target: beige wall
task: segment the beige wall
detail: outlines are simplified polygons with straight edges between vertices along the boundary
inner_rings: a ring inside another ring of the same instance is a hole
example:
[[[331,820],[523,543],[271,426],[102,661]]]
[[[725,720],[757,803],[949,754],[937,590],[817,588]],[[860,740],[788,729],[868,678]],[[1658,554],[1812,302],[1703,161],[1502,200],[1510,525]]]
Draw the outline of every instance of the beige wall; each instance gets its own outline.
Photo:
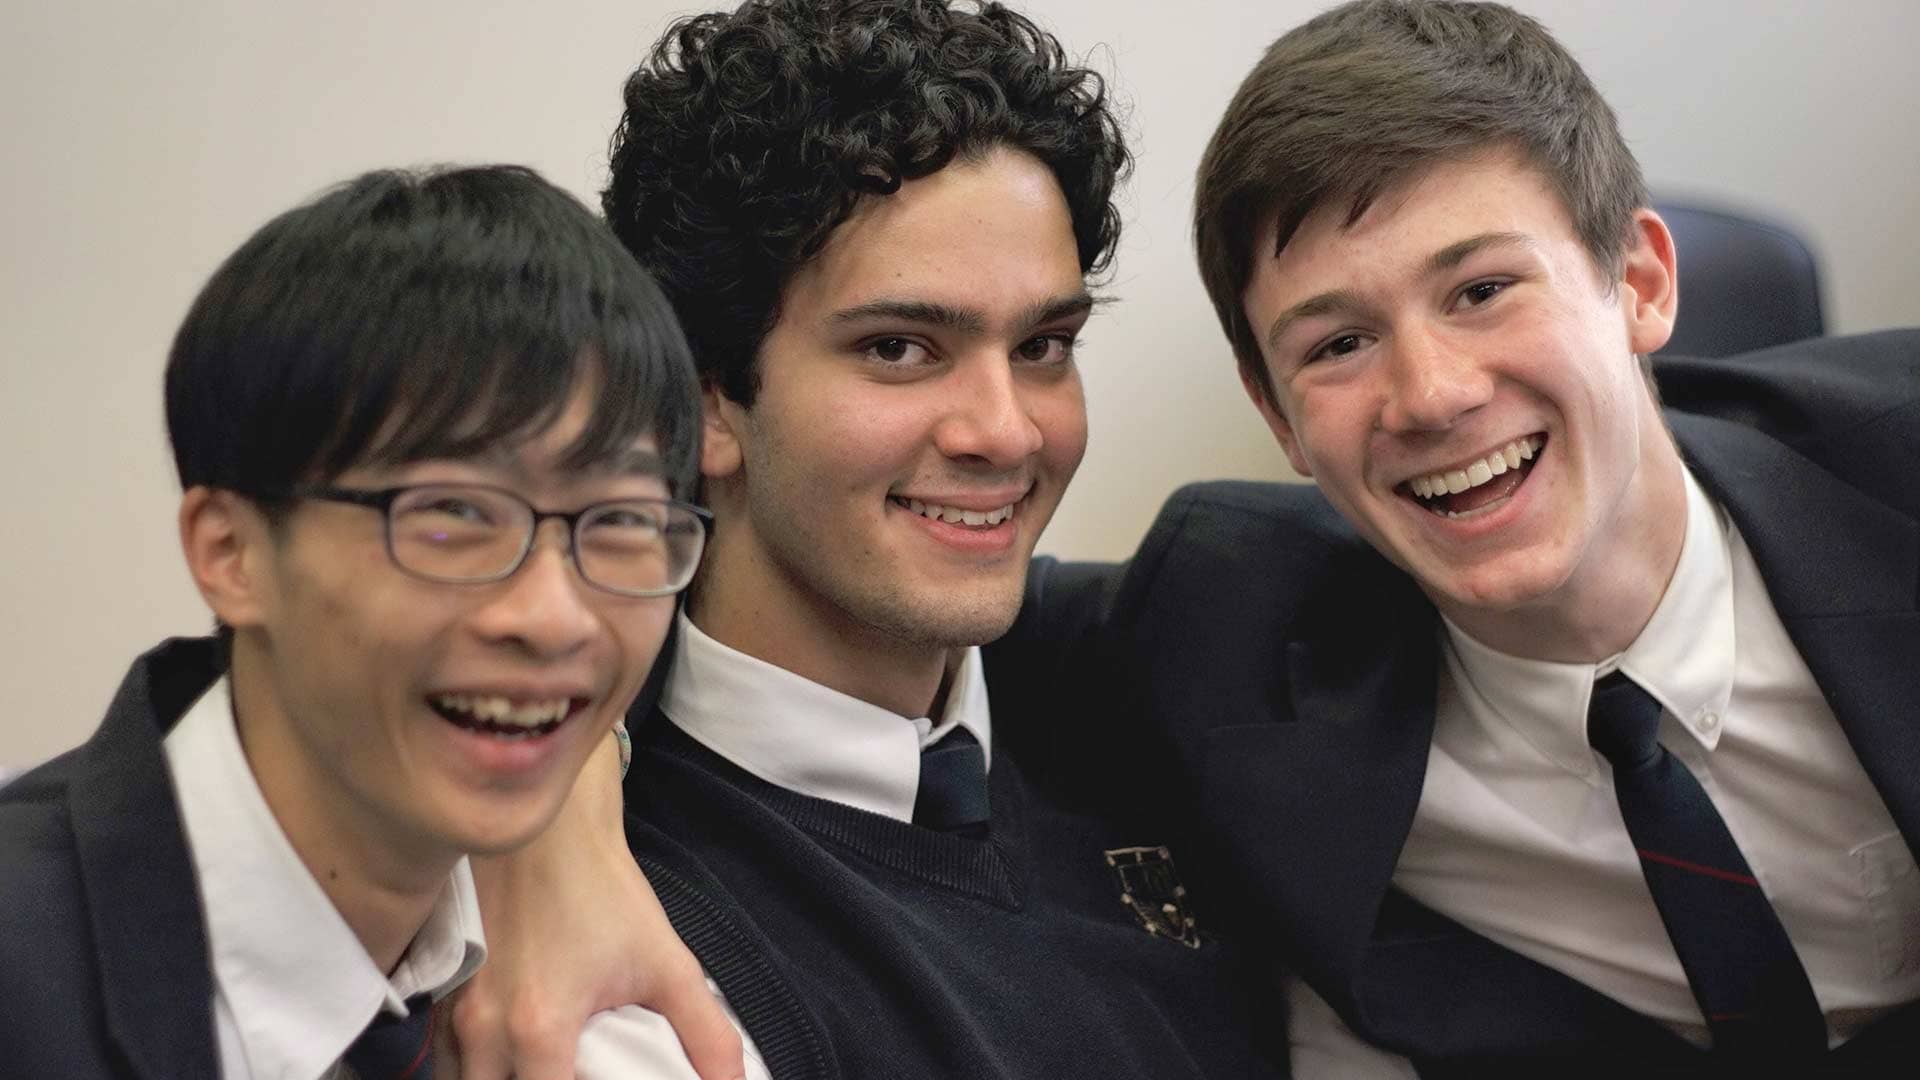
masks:
[[[0,657],[10,701],[0,716],[0,766],[27,764],[85,738],[130,657],[166,634],[199,632],[208,621],[180,566],[173,531],[174,489],[162,434],[159,377],[170,335],[194,292],[219,260],[269,215],[368,166],[450,160],[525,161],[589,199],[599,183],[622,77],[669,15],[689,8],[651,0],[557,0],[544,4],[449,0],[163,4],[11,1],[0,15],[0,96],[7,167],[0,183],[5,246],[0,262],[0,494]],[[1832,323],[1844,331],[1920,322],[1920,270],[1910,251],[1920,227],[1920,76],[1909,55],[1920,34],[1920,5],[1908,0],[1698,0],[1522,0],[1576,51],[1619,111],[1625,129],[1657,187],[1779,209],[1814,237],[1825,257]],[[1301,0],[1029,0],[1028,7],[1078,51],[1094,50],[1130,107],[1140,167],[1125,200],[1129,231],[1109,290],[1122,300],[1090,325],[1083,361],[1095,434],[1085,467],[1043,548],[1076,557],[1124,557],[1167,492],[1188,478],[1280,476],[1281,459],[1248,406],[1192,270],[1186,216],[1192,164],[1228,94],[1266,42],[1322,5]]]

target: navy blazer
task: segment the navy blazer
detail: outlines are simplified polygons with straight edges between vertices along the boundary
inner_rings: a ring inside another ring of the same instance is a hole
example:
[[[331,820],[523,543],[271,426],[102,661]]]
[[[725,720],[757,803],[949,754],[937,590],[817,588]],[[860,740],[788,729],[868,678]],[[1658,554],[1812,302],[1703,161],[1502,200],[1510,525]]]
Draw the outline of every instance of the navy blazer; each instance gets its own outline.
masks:
[[[1060,767],[1113,779],[1108,796],[1134,803],[1149,797],[1234,906],[1221,914],[1241,935],[1263,939],[1276,966],[1297,970],[1364,1037],[1412,1057],[1424,1075],[1568,1074],[1569,1058],[1600,1075],[1705,1067],[1705,1057],[1665,1029],[1569,978],[1501,947],[1413,901],[1390,884],[1424,784],[1438,673],[1438,613],[1412,580],[1369,547],[1311,486],[1215,482],[1182,489],[1164,508],[1135,558],[1123,567],[1036,562],[1020,624],[994,653],[1033,669],[1032,682],[1063,698],[1048,730],[1002,731]],[[1721,361],[1663,360],[1658,375],[1672,428],[1693,474],[1730,515],[1751,549],[1778,612],[1912,850],[1920,850],[1920,332],[1815,341]],[[1875,1031],[1915,1054],[1920,1023],[1911,1010]],[[1097,707],[1072,709],[1064,698],[1078,693]]]
[[[162,644],[133,663],[97,733],[86,743],[0,788],[0,1075],[23,1078],[205,1080],[219,1076],[208,943],[196,879],[162,745],[163,734],[225,669],[221,648],[211,639],[175,639]]]

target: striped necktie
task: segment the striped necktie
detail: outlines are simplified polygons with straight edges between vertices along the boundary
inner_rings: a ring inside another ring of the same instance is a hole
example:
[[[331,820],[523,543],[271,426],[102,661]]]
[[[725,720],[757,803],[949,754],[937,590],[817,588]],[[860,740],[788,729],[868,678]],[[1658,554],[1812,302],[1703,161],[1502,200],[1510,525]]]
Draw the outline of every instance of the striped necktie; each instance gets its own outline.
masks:
[[[1612,764],[1617,799],[1650,891],[1695,996],[1707,1020],[1717,1054],[1762,1058],[1776,1068],[1782,1058],[1814,1055],[1826,1049],[1826,1024],[1807,976],[1789,938],[1726,825],[1696,777],[1657,741],[1662,708],[1644,689],[1617,672],[1595,683],[1588,718],[1588,741]]]
[[[360,1080],[431,1080],[433,1074],[432,1039],[436,1009],[429,995],[422,994],[406,999],[408,1015],[403,1018],[384,1011],[378,1013],[342,1058]]]

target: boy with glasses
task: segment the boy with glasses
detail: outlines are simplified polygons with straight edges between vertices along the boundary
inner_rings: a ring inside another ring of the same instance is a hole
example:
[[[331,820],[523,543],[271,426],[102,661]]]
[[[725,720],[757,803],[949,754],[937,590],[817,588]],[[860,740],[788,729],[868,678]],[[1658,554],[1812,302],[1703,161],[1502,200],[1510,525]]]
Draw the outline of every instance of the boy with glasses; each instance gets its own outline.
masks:
[[[696,382],[683,338],[657,287],[579,203],[522,168],[365,175],[269,222],[216,271],[179,330],[166,375],[167,418],[183,489],[178,525],[188,567],[219,624],[214,637],[168,640],[135,662],[93,740],[13,782],[0,798],[0,1009],[0,1061],[20,1076],[428,1077],[434,1003],[467,978],[485,957],[467,854],[511,851],[541,832],[645,680],[705,542],[701,512],[674,499],[690,486],[698,436]]]

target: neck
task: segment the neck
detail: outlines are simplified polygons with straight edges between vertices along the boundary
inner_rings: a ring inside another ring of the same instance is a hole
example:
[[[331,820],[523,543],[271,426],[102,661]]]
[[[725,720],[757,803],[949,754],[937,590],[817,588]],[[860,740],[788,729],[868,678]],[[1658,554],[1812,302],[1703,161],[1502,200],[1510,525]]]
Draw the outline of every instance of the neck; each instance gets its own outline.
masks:
[[[725,530],[719,530],[700,587],[689,600],[688,616],[705,634],[738,651],[865,702],[909,718],[934,716],[945,693],[946,676],[958,664],[959,650],[944,645],[904,640],[864,623],[817,594],[800,587],[769,589],[743,587],[744,582],[768,579],[762,574],[733,573],[725,569],[729,555],[718,543]]]
[[[1568,663],[1596,663],[1623,652],[1642,632],[1668,589],[1684,546],[1688,513],[1684,468],[1672,438],[1649,398],[1640,414],[1640,460],[1614,519],[1595,524],[1591,544],[1565,583],[1535,602],[1504,611],[1469,607],[1435,597],[1437,606],[1461,629],[1487,646],[1517,657]]]
[[[429,844],[410,844],[396,837],[394,828],[344,788],[290,724],[273,691],[257,642],[235,639],[232,674],[235,719],[246,760],[272,814],[301,861],[382,972],[392,971],[430,914],[460,855]]]

